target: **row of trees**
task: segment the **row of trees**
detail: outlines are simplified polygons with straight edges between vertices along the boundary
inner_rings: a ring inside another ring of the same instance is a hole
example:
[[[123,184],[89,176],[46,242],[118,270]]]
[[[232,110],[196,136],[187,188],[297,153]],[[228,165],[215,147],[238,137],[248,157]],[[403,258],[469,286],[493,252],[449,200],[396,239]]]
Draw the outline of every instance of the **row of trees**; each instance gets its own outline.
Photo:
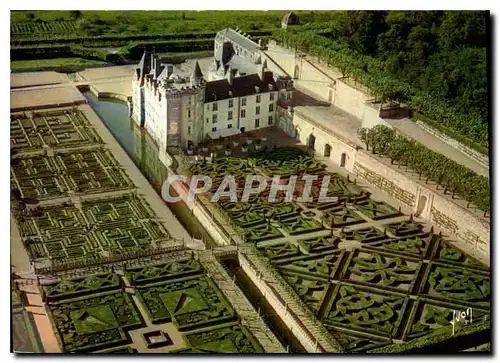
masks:
[[[274,39],[286,45],[318,57],[340,69],[343,75],[352,78],[368,87],[380,101],[393,100],[404,103],[433,120],[440,126],[440,130],[455,138],[457,134],[467,138],[459,140],[484,153],[489,144],[488,135],[488,104],[486,58],[483,29],[485,21],[484,13],[474,12],[470,15],[462,15],[455,12],[422,12],[430,14],[423,15],[418,12],[347,12],[344,19],[340,18],[328,37],[313,31],[278,30],[273,33]],[[467,26],[462,30],[463,22]],[[434,29],[440,24],[439,30]],[[405,23],[405,13],[408,17]]]
[[[453,161],[441,154],[432,151],[417,142],[397,133],[393,130],[383,125],[379,125],[369,129],[363,128],[359,129],[359,135],[365,144],[368,150],[390,158],[392,164],[396,162],[418,173],[420,178],[424,177],[426,182],[433,181],[445,188],[445,192],[450,191],[453,197],[457,194],[486,213],[490,213],[490,187],[488,178],[478,175],[469,169]]]

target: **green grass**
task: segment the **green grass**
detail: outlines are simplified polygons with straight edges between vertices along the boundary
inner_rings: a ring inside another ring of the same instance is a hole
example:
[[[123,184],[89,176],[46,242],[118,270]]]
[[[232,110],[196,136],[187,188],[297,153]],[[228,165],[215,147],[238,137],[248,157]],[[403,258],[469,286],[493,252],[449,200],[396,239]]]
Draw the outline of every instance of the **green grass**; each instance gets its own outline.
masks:
[[[184,57],[195,58],[208,57],[212,57],[213,55],[213,51],[211,50],[201,50],[203,51],[185,52],[166,52],[158,53],[159,57],[162,58],[171,58]]]
[[[68,32],[68,35],[99,35],[122,34],[179,33],[187,33],[209,31],[217,31],[227,27],[239,27],[244,31],[280,28],[282,18],[288,12],[285,10],[275,10],[271,11],[125,11],[82,11],[78,20],[71,17],[70,11],[17,11],[11,12],[11,22],[13,33],[16,37],[31,38],[52,34],[56,35],[53,28],[47,25],[53,22],[68,21],[67,27],[75,26],[73,32]],[[333,21],[338,12],[332,11],[296,11],[302,24]],[[28,33],[19,33],[19,29],[26,29],[25,27],[17,28],[16,25],[31,24],[38,32]],[[28,19],[28,14],[34,15],[34,19]]]
[[[56,67],[61,67],[76,66],[80,67],[102,65],[106,65],[107,63],[103,61],[96,60],[92,60],[80,58],[57,58],[53,59],[47,59],[27,60],[23,60],[13,61],[10,63],[11,67],[11,70],[32,69]]]
[[[430,126],[436,129],[446,135],[479,152],[487,156],[489,152],[489,149],[465,136],[459,134],[453,130],[439,123],[420,113],[416,112],[411,119],[414,121],[420,120],[426,123]]]

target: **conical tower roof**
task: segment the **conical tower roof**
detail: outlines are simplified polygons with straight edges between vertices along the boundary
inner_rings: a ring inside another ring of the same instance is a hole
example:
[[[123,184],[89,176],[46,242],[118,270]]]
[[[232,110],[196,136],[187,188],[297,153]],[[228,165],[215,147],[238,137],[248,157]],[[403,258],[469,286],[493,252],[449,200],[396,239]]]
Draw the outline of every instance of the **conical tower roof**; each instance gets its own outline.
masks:
[[[196,61],[194,66],[193,71],[190,77],[191,84],[199,84],[203,78],[203,74],[199,65],[198,61]]]

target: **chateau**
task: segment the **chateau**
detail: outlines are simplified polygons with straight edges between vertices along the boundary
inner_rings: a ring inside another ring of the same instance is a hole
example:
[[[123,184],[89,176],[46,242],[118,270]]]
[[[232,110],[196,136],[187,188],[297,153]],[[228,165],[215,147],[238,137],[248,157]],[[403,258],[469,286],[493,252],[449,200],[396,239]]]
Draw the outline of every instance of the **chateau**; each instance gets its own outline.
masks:
[[[177,146],[186,149],[208,139],[216,139],[275,125],[280,107],[285,109],[292,97],[293,83],[289,78],[274,74],[268,68],[262,53],[265,49],[260,42],[256,43],[238,29],[225,29],[217,33],[214,44],[214,58],[205,77],[197,61],[189,61],[179,65],[161,63],[158,56],[152,52],[145,51],[133,77],[132,116],[136,122],[150,133],[162,150],[166,150],[167,146]]]

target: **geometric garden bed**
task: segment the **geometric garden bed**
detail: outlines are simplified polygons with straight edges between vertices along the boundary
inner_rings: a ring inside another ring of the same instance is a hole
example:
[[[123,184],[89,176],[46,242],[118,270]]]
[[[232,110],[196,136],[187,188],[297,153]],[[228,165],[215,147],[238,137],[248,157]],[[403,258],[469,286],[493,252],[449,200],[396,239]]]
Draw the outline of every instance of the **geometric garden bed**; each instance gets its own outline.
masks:
[[[257,353],[263,351],[248,329],[240,325],[236,313],[223,294],[211,279],[204,274],[203,268],[198,261],[191,259],[177,259],[157,265],[152,265],[126,270],[124,277],[115,273],[104,273],[42,285],[41,292],[59,344],[63,352],[80,352],[125,353],[163,349],[169,352],[188,353],[186,352]],[[160,328],[166,324],[173,324],[177,343],[172,342],[170,335],[163,332]],[[140,339],[132,338],[129,332],[140,328]],[[186,348],[178,349],[176,344],[180,344],[178,338]]]

